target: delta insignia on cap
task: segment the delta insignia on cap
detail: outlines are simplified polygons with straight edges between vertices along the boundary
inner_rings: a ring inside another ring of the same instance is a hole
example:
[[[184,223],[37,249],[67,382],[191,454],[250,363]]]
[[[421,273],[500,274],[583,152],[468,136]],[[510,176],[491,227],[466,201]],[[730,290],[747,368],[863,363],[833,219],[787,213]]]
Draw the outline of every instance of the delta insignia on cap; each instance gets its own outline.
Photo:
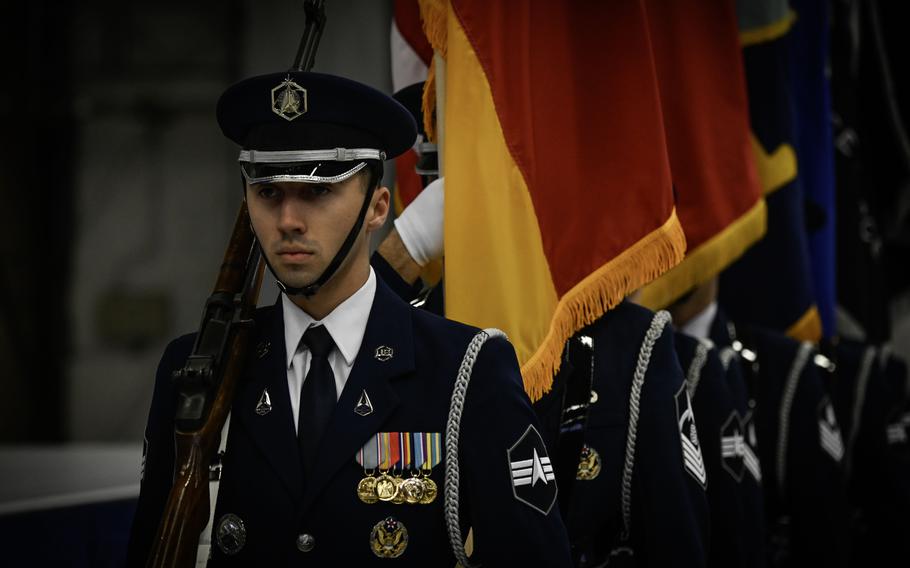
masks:
[[[217,120],[225,136],[241,146],[240,160],[247,182],[254,183],[281,181],[324,182],[331,183],[346,179],[364,167],[367,160],[385,160],[399,155],[413,146],[417,137],[417,128],[411,113],[391,97],[373,88],[349,79],[320,73],[291,71],[258,76],[246,79],[228,88],[217,102]]]

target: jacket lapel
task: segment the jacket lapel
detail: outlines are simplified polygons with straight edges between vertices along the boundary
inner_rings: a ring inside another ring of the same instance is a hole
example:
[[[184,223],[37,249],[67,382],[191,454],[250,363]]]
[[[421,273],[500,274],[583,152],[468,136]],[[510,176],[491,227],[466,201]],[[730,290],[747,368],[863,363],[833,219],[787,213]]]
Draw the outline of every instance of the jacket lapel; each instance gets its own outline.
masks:
[[[303,481],[297,440],[290,403],[287,380],[286,353],[282,311],[280,301],[258,318],[256,338],[247,368],[247,376],[233,406],[234,414],[240,416],[246,430],[297,501],[301,499],[303,492]],[[261,414],[256,411],[265,389],[269,393],[271,410]]]
[[[374,435],[398,404],[398,396],[391,383],[392,379],[410,372],[414,369],[414,350],[410,307],[391,292],[381,280],[377,277],[377,289],[361,347],[340,398],[335,408],[318,452],[319,462],[311,465],[307,481],[303,507],[304,512],[341,466],[354,460],[357,452],[370,437]],[[353,412],[358,401],[365,390],[372,404],[373,412],[364,417]],[[379,347],[385,349],[377,356]]]

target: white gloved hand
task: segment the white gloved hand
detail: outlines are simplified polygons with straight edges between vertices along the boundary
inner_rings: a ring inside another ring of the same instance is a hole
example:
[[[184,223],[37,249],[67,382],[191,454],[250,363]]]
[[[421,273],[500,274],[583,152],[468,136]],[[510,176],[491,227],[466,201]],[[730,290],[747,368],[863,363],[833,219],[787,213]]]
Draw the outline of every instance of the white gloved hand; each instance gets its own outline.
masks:
[[[431,183],[419,193],[417,197],[403,210],[401,215],[395,219],[394,224],[405,247],[415,262],[422,267],[431,261],[442,257],[443,249],[444,178],[439,178]]]

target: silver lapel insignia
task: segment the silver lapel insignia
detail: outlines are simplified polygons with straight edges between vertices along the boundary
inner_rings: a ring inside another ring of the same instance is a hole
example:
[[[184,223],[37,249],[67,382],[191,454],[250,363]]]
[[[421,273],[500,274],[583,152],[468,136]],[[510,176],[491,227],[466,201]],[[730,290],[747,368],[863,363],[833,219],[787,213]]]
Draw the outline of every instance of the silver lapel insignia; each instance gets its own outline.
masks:
[[[272,406],[269,394],[267,390],[268,389],[264,389],[255,409],[256,414],[262,416],[267,414],[272,411]]]
[[[392,348],[387,346],[381,346],[376,348],[374,357],[378,360],[382,362],[388,361],[394,356],[394,352]]]
[[[364,389],[355,407],[354,412],[358,415],[364,417],[372,414],[374,410],[371,402],[367,393]]]

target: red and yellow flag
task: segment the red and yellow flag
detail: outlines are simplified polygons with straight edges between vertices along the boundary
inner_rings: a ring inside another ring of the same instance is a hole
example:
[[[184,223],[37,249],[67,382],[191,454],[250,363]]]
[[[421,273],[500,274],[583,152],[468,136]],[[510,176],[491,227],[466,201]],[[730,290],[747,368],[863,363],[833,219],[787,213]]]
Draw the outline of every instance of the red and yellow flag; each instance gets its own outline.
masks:
[[[641,0],[583,3],[541,1],[491,2],[484,0],[454,0],[446,2],[423,0],[420,8],[431,44],[445,56],[443,158],[446,182],[445,220],[446,316],[481,327],[494,326],[506,331],[517,352],[528,394],[535,400],[550,388],[566,339],[620,302],[624,297],[681,261],[686,241],[675,212],[663,120],[646,13]]]
[[[651,0],[647,3],[649,27],[653,45],[678,215],[685,232],[688,248],[684,262],[643,288],[638,299],[640,303],[654,309],[665,307],[696,286],[713,278],[763,236],[766,229],[766,209],[762,188],[753,155],[753,139],[750,134],[749,107],[734,1],[730,0]]]

